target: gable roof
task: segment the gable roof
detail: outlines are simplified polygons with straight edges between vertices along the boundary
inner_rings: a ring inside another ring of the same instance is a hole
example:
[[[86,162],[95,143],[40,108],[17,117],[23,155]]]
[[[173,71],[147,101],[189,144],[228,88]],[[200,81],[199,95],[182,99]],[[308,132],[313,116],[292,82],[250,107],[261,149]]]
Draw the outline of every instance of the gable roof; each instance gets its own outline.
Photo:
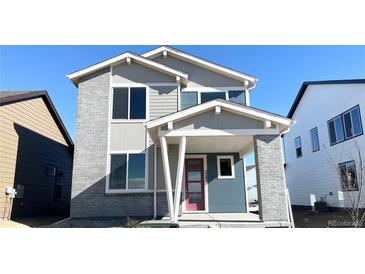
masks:
[[[181,59],[200,66],[207,69],[215,72],[243,82],[249,81],[250,86],[254,86],[258,79],[254,77],[231,69],[214,63],[192,55],[168,46],[162,46],[160,47],[145,53],[141,56],[151,59],[164,54],[164,51],[168,55]]]
[[[294,114],[296,109],[300,102],[306,90],[309,85],[318,85],[337,84],[358,84],[365,83],[365,79],[346,79],[344,80],[333,80],[313,81],[309,81],[303,82],[303,83],[287,115],[288,118],[292,118]]]
[[[44,101],[49,111],[57,125],[61,133],[65,139],[71,150],[73,150],[74,146],[73,142],[66,129],[59,115],[48,94],[46,90],[39,90],[37,91],[0,91],[0,106],[4,105],[37,98],[42,98]]]
[[[255,108],[246,106],[222,99],[216,99],[202,104],[196,105],[192,107],[161,117],[155,119],[147,122],[147,129],[148,129],[160,126],[170,122],[181,120],[198,114],[214,108],[217,106],[219,106],[228,111],[241,115],[258,119],[271,121],[281,125],[286,128],[290,127],[293,121],[286,117],[275,114]]]
[[[145,66],[159,71],[166,74],[174,76],[179,77],[181,81],[186,82],[189,76],[185,73],[169,67],[144,57],[131,52],[126,52],[114,57],[98,63],[66,75],[69,80],[71,80],[77,87],[78,81],[79,83],[79,78],[93,72],[112,65],[120,62],[127,61],[127,58],[131,58],[129,59]]]

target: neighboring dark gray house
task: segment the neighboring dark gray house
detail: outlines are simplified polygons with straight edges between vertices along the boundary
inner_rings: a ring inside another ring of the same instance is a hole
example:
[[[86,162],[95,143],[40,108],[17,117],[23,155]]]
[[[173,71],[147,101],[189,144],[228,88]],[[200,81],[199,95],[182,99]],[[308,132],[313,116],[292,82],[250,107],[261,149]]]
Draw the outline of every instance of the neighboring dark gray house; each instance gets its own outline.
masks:
[[[292,120],[250,106],[250,92],[256,85],[256,78],[215,64],[169,47],[164,46],[141,55],[127,52],[116,57],[72,73],[67,76],[78,87],[78,108],[71,208],[71,217],[109,217],[134,216],[167,217],[171,222],[215,220],[225,222],[239,222],[254,221],[258,224],[276,226],[288,224],[288,208],[281,152],[280,135],[291,127]],[[248,213],[245,168],[245,157],[255,151],[260,216]]]
[[[71,188],[73,157],[73,143],[64,126],[51,100],[46,91],[0,91],[0,214],[0,218],[6,219],[13,217],[33,216],[57,213],[63,213],[68,214],[70,205]],[[10,194],[14,188],[18,192],[12,202]]]

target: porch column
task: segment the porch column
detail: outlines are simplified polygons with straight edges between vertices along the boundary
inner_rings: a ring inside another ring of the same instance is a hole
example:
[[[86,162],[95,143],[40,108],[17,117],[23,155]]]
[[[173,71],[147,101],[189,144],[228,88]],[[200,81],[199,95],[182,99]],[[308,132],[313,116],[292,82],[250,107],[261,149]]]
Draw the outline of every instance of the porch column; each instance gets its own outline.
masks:
[[[179,151],[178,162],[176,178],[175,190],[174,209],[174,221],[177,221],[179,212],[182,186],[182,181],[184,168],[184,164],[186,145],[186,138],[185,136],[181,136],[179,142]]]
[[[166,191],[168,207],[169,213],[170,221],[174,221],[173,199],[170,170],[168,154],[168,149],[166,141],[166,139],[164,136],[160,137],[161,150],[163,166],[165,182]]]
[[[254,138],[254,148],[256,163],[256,172],[260,219],[263,221],[281,221],[288,222],[288,213],[286,199],[284,176],[281,150],[280,135],[256,135]]]

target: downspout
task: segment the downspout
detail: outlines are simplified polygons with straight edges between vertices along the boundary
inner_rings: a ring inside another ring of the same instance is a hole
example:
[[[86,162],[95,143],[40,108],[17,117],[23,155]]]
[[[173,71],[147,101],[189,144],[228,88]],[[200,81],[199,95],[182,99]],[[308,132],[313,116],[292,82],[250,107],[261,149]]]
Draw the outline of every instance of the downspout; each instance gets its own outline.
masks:
[[[154,145],[154,199],[154,214],[153,219],[156,219],[157,217],[157,147],[155,143]]]

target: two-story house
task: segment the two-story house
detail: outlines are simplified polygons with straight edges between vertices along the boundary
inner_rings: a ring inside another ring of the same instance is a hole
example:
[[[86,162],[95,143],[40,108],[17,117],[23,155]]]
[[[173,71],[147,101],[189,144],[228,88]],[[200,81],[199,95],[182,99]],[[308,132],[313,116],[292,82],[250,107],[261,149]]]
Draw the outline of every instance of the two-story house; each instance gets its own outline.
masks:
[[[244,213],[248,213],[245,168],[245,156],[254,151],[256,158],[256,166],[260,214],[255,221],[279,225],[288,224],[288,205],[286,200],[284,175],[281,153],[280,135],[289,129],[292,123],[291,119],[255,108],[250,106],[250,93],[256,84],[256,78],[199,58],[167,46],[163,46],[142,55],[127,52],[113,58],[69,74],[68,78],[78,87],[78,108],[71,208],[71,217],[104,217],[135,216],[168,217],[171,221],[176,222],[187,216],[202,216],[231,213],[234,218],[244,221]]]
[[[315,201],[325,200],[329,206],[334,208],[351,207],[351,200],[356,201],[363,178],[359,176],[365,166],[359,162],[359,152],[365,158],[365,138],[363,134],[363,127],[365,103],[365,79],[356,79],[354,80],[340,80],[304,82],[288,114],[288,118],[295,120],[295,124],[289,133],[284,134],[284,142],[286,162],[286,178],[292,204],[305,209],[313,207]],[[359,205],[364,206],[364,196]]]

